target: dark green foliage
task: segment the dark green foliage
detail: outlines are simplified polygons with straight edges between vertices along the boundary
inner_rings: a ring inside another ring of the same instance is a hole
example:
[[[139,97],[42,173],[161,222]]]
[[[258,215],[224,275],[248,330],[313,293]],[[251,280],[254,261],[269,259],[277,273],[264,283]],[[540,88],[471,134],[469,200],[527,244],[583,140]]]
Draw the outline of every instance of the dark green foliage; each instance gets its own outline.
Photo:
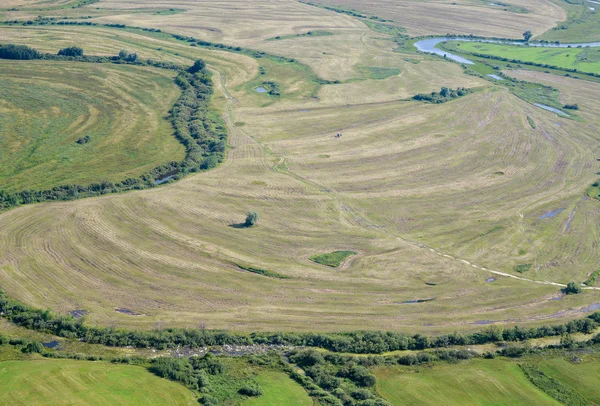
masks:
[[[236,266],[246,271],[273,278],[282,279],[287,279],[290,277],[289,276],[277,273],[272,271],[260,269],[259,268],[249,267],[237,264],[236,265]]]
[[[215,406],[219,404],[219,400],[213,396],[206,394],[204,394],[199,400],[200,404],[207,406]]]
[[[531,383],[552,397],[565,405],[574,406],[583,406],[592,404],[571,388],[554,379],[532,365],[526,364],[521,364],[519,366]]]
[[[84,53],[83,49],[79,47],[75,46],[71,47],[63,48],[59,50],[57,55],[59,56],[76,57],[82,57]]]
[[[437,104],[446,102],[456,98],[462,97],[472,92],[474,90],[462,88],[457,88],[456,90],[445,87],[442,87],[440,92],[433,92],[429,94],[418,94],[412,97],[413,99],[419,101],[423,101]]]
[[[520,264],[515,266],[515,271],[519,273],[523,273],[528,271],[531,269],[532,265],[533,264]]]
[[[533,35],[532,31],[528,30],[523,33],[523,37],[526,43],[527,42],[533,37]]]
[[[135,53],[131,53],[126,50],[121,50],[118,55],[118,58],[121,60],[128,62],[134,62],[138,59],[138,55]]]
[[[39,342],[35,341],[34,342],[30,342],[26,344],[24,348],[23,347],[21,351],[24,353],[42,353],[44,349],[43,345]]]
[[[279,85],[275,82],[270,81],[266,81],[264,82],[263,83],[263,87],[267,90],[269,95],[274,96],[280,96],[280,90]]]
[[[246,227],[253,227],[257,222],[259,218],[259,213],[253,211],[249,211],[247,214],[247,216],[244,225]]]
[[[242,395],[252,397],[257,397],[261,396],[265,393],[264,392],[260,386],[256,384],[252,385],[247,385],[241,388],[240,388],[238,392]]]
[[[188,72],[193,74],[199,72],[204,71],[204,70],[206,66],[205,62],[203,60],[199,59],[200,60],[196,60],[192,66],[188,69]]]
[[[6,45],[0,45],[0,59],[26,60],[37,59],[41,57],[41,55],[38,51],[27,46],[21,45],[8,44]]]
[[[574,294],[578,294],[582,292],[582,289],[579,283],[573,282],[569,282],[564,290],[564,292],[568,295]]]
[[[206,390],[210,388],[209,380],[207,375],[203,370],[195,368],[188,359],[182,358],[159,357],[152,360],[152,363],[149,369],[151,372],[158,376],[182,383],[192,390]]]
[[[536,125],[534,121],[531,117],[527,116],[527,120],[530,126],[534,129],[536,129],[537,126]]]
[[[588,286],[593,286],[597,280],[600,275],[600,268],[591,273],[587,280],[583,283]]]
[[[578,104],[566,104],[562,107],[565,109],[575,110],[579,110],[579,108]]]
[[[84,136],[86,137],[79,138],[76,142],[79,144],[85,144],[89,142],[90,142],[90,136],[88,135]]]

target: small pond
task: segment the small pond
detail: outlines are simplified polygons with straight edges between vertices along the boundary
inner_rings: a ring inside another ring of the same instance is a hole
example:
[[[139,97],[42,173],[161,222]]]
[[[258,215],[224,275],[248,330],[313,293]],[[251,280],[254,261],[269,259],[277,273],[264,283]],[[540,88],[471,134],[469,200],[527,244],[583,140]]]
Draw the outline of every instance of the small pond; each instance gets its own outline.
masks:
[[[259,87],[255,89],[256,92],[261,93],[266,93],[269,91],[265,88],[263,87]]]

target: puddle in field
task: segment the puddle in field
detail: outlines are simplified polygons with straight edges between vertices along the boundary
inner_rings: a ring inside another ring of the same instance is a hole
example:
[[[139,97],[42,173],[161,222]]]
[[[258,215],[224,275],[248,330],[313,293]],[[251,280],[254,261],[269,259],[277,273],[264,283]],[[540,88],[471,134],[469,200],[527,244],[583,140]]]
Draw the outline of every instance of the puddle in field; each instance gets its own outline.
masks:
[[[550,300],[555,301],[562,300],[566,295],[564,294],[560,294],[560,295],[550,298]]]
[[[261,93],[266,93],[269,91],[265,88],[263,87],[259,87],[255,89],[256,92]]]
[[[140,316],[141,314],[136,313],[129,309],[123,308],[117,308],[116,311],[120,313],[132,316]]]
[[[50,341],[52,342],[48,342],[42,343],[43,347],[51,349],[57,348],[60,344],[58,341]]]
[[[435,299],[433,298],[430,298],[426,299],[419,299],[409,300],[401,302],[401,304],[411,304],[422,303],[432,301]]]
[[[555,217],[563,211],[566,209],[562,208],[559,208],[559,209],[551,211],[548,212],[540,216],[539,219],[555,218],[553,217]]]
[[[162,184],[166,182],[167,182],[175,176],[173,174],[162,179],[159,179],[155,180],[155,184],[158,185]]]
[[[495,74],[488,74],[487,76],[499,81],[505,80],[503,78]]]
[[[494,282],[496,279],[493,277],[491,277],[485,280],[487,281],[485,282],[489,283]]]
[[[480,321],[476,321],[472,324],[479,325],[487,325],[495,323],[493,322],[495,321],[485,320],[478,320]]]
[[[580,310],[582,312],[589,312],[593,311],[600,310],[600,303],[597,303],[593,304]]]
[[[568,114],[558,109],[539,103],[535,103],[534,105],[538,107],[548,111],[553,112],[561,116],[570,117],[570,114]]]
[[[89,313],[85,310],[77,309],[79,310],[74,310],[69,313],[72,316],[76,319],[83,317]]]

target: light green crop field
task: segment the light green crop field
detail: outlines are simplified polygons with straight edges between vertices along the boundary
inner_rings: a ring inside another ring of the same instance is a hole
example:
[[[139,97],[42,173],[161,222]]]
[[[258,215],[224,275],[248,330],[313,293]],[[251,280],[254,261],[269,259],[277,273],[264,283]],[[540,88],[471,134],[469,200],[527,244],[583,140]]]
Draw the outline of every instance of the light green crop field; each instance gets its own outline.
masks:
[[[576,362],[563,358],[554,358],[542,360],[537,366],[541,371],[578,392],[593,404],[600,404],[600,388],[598,385],[598,378],[600,375],[600,358],[597,356],[591,356],[587,354],[583,354],[580,360]]]
[[[522,45],[511,45],[487,44],[468,42],[453,41],[448,43],[448,48],[459,45],[457,50],[472,53],[483,54],[541,64],[546,64],[568,69],[577,69],[582,72],[591,73],[600,73],[600,49],[596,48],[544,48]]]
[[[415,368],[387,367],[376,370],[378,393],[394,405],[495,405],[560,405],[560,403],[533,385],[527,378],[516,363],[503,359],[486,360],[482,359],[477,359],[457,365],[438,365],[431,367]]]
[[[309,406],[313,404],[312,400],[304,389],[297,383],[291,379],[283,372],[271,371],[264,370],[255,379],[265,393],[257,398],[252,398],[242,403],[245,406],[261,406],[282,405]]]
[[[0,362],[0,403],[15,405],[108,405],[191,405],[197,404],[195,395],[183,386],[155,376],[143,368],[129,365],[115,365],[103,362],[95,362],[64,360],[35,360],[33,361],[8,361]]]
[[[164,70],[116,65],[41,61],[0,61],[0,188],[10,192],[29,189],[42,190],[65,184],[77,184],[84,185],[105,180],[118,181],[144,173],[161,164],[184,158],[184,149],[174,137],[166,114],[180,93],[173,81],[174,73]],[[89,143],[80,144],[75,141],[89,136]]]

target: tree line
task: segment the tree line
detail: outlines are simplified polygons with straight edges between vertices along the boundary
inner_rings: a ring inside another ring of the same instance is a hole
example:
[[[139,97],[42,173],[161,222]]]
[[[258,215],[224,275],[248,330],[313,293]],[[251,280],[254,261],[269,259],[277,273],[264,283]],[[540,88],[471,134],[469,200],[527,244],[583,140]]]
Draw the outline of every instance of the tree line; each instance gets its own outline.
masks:
[[[76,319],[71,316],[58,315],[48,310],[35,309],[8,298],[4,292],[0,291],[0,314],[17,325],[67,338],[80,339],[85,342],[116,347],[131,346],[141,348],[153,348],[162,349],[180,346],[195,347],[226,345],[276,345],[314,347],[322,348],[335,352],[344,352],[362,354],[379,354],[390,351],[403,350],[418,350],[456,346],[484,344],[501,341],[514,342],[537,338],[579,333],[591,334],[600,324],[600,312],[596,312],[586,317],[563,324],[526,328],[517,326],[505,329],[497,326],[491,326],[481,331],[469,334],[455,333],[434,337],[428,337],[420,334],[410,335],[395,332],[365,331],[342,333],[294,333],[290,332],[270,333],[263,332],[241,333],[214,330],[171,328],[149,331],[138,331],[90,326],[84,323],[82,319]]]
[[[116,182],[105,181],[88,185],[70,184],[57,186],[46,190],[27,190],[9,193],[0,189],[0,210],[7,209],[23,204],[51,201],[63,201],[133,190],[138,190],[155,187],[163,179],[179,179],[188,173],[211,169],[223,161],[227,138],[227,129],[219,114],[210,109],[210,101],[214,91],[210,74],[206,69],[205,61],[197,60],[192,67],[186,68],[173,63],[151,60],[140,60],[137,55],[123,50],[116,56],[109,57],[84,55],[83,49],[78,47],[62,48],[57,55],[39,53],[36,49],[21,45],[8,44],[0,46],[0,58],[25,60],[29,59],[62,60],[93,63],[107,63],[157,67],[157,68],[174,70],[178,72],[175,82],[180,88],[182,93],[169,112],[174,135],[186,148],[186,155],[183,161],[165,163],[138,177]]]

